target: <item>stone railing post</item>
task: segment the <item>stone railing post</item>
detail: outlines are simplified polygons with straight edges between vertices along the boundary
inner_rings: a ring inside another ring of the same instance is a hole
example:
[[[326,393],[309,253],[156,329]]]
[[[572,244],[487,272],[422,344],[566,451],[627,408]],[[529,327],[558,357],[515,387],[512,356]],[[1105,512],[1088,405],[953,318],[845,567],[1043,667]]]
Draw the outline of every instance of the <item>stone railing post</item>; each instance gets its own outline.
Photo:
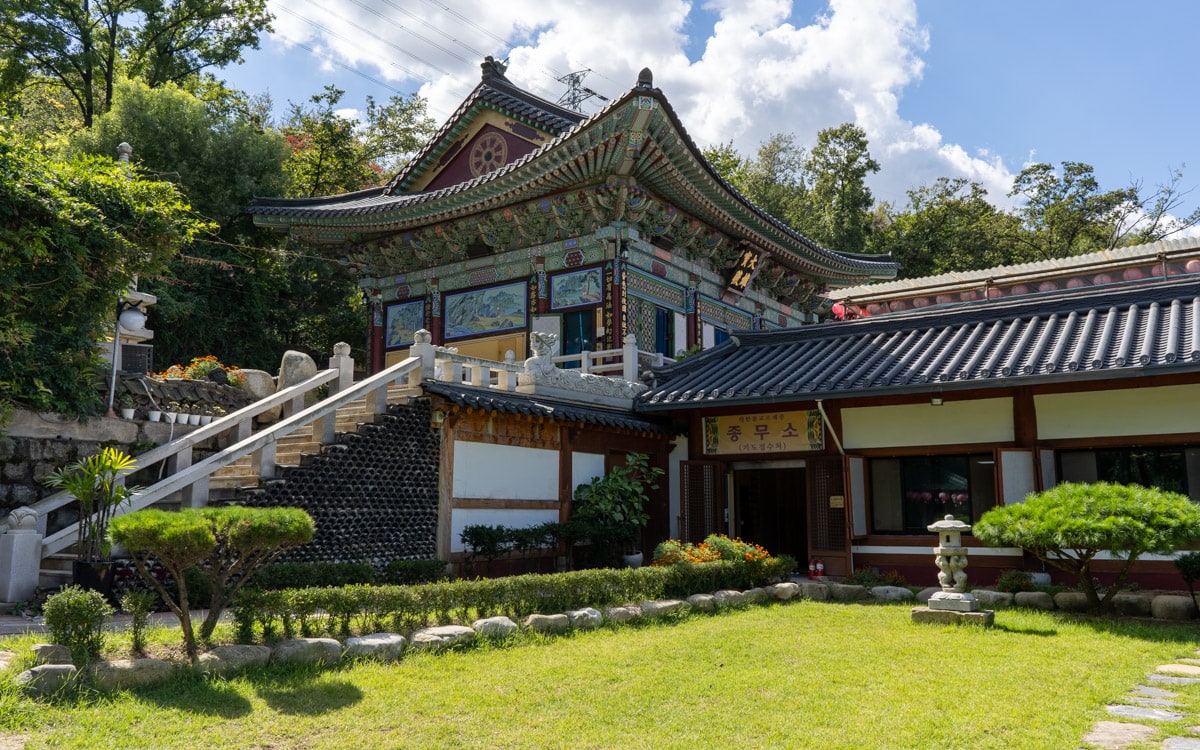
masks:
[[[37,530],[38,514],[29,507],[21,507],[12,511],[7,518],[8,529],[0,535],[0,602],[16,602],[28,599],[36,593],[39,577],[42,534]]]
[[[635,382],[638,378],[638,353],[636,336],[631,333],[625,335],[623,349],[623,368],[622,377],[626,380]]]
[[[409,351],[411,357],[420,357],[422,378],[432,380],[435,376],[435,348],[432,343],[432,336],[428,330],[420,329],[414,334],[414,342]]]
[[[330,394],[343,391],[353,384],[353,372],[354,362],[351,356],[351,346],[344,342],[334,344],[333,355],[329,361],[329,369],[337,370],[339,374],[337,379],[330,384]]]

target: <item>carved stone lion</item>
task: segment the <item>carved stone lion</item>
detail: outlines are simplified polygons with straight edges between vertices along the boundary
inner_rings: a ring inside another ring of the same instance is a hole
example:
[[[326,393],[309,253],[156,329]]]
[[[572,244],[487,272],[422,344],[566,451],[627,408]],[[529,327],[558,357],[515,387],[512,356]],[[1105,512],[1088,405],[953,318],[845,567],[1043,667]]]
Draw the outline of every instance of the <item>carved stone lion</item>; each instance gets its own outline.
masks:
[[[558,334],[545,332],[533,331],[530,334],[530,348],[535,357],[546,357],[551,355],[558,342]]]

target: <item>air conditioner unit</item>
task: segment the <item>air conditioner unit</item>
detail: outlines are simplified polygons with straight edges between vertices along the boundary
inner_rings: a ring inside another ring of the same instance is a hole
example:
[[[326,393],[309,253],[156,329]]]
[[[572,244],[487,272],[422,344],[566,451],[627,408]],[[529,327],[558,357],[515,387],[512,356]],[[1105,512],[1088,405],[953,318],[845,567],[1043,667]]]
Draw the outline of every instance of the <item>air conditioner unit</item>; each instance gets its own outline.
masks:
[[[145,344],[122,344],[120,350],[120,370],[129,373],[147,374],[153,371],[153,346]]]

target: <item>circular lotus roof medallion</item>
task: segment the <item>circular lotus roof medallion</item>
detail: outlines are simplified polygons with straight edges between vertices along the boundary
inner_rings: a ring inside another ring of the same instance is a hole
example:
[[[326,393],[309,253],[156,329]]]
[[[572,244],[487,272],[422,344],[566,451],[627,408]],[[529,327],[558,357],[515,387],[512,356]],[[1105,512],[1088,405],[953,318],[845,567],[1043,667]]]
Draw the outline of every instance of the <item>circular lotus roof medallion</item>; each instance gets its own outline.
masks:
[[[507,144],[502,135],[495,133],[488,133],[481,136],[472,148],[470,155],[470,168],[473,176],[478,176],[494,170],[506,163],[507,155]]]

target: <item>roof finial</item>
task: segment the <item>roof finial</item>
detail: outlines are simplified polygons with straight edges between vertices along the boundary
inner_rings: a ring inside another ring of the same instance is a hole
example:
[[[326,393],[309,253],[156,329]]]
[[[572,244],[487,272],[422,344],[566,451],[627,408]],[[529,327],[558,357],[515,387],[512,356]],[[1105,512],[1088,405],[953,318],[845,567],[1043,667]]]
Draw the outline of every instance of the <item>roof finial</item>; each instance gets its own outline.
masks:
[[[647,67],[642,69],[638,76],[637,85],[638,88],[653,88],[653,75],[651,69]]]
[[[481,65],[482,73],[482,78],[485,82],[493,78],[497,78],[507,80],[504,75],[506,71],[507,67],[502,61],[497,61],[490,55],[485,57]]]

